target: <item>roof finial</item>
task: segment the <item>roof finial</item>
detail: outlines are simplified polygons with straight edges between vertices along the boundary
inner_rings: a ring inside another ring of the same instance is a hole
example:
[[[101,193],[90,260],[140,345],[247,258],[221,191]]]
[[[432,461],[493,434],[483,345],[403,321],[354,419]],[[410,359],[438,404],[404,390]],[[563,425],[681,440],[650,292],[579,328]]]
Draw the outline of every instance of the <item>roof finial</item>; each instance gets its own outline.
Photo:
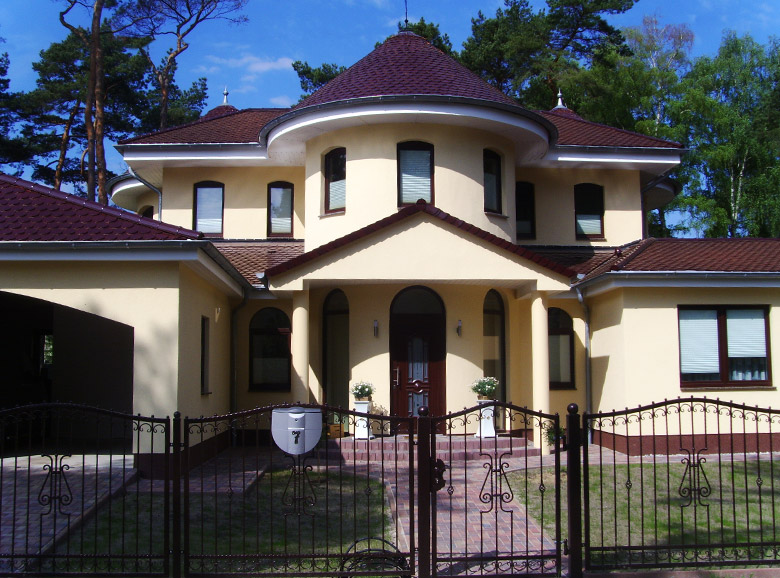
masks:
[[[228,95],[229,93],[226,85],[223,92],[224,97],[222,105],[228,105]]]
[[[408,0],[404,0],[405,10],[405,22],[404,31],[408,31],[409,30],[408,11]]]
[[[558,90],[557,97],[558,101],[556,106],[553,108],[558,109],[564,109],[568,108],[564,105],[561,89],[560,91],[560,87]]]

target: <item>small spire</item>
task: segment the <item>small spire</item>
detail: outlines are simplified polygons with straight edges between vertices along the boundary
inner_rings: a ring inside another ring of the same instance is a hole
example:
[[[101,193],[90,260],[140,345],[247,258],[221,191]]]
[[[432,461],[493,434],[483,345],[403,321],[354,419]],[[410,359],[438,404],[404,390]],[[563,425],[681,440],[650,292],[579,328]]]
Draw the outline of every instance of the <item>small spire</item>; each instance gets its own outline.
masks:
[[[558,102],[554,109],[564,109],[568,108],[564,104],[561,90],[559,89],[557,95]]]
[[[408,31],[409,30],[408,11],[408,4],[407,0],[404,0],[405,10],[405,22],[404,31]]]
[[[224,97],[222,105],[228,105],[228,95],[229,93],[226,85],[223,92]]]

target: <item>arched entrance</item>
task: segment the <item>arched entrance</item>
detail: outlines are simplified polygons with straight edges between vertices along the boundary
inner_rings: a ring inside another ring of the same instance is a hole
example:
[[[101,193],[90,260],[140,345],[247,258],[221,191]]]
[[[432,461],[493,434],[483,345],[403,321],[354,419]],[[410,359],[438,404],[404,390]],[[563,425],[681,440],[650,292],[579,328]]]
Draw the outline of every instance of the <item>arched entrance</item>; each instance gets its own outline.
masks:
[[[401,291],[392,302],[390,315],[391,399],[391,414],[401,416],[416,415],[418,406],[428,405],[431,415],[443,415],[445,411],[445,367],[446,347],[444,306],[439,296],[427,287],[415,286]]]

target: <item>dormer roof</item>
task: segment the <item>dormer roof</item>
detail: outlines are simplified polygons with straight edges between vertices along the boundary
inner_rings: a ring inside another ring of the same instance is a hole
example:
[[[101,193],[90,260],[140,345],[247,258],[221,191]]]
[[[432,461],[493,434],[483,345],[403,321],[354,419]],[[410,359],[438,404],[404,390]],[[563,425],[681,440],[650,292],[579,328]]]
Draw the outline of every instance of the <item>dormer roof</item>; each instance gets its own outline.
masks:
[[[328,103],[380,96],[406,96],[410,95],[441,96],[475,99],[516,106],[515,101],[489,84],[477,75],[429,43],[426,39],[411,32],[402,32],[389,38],[370,53],[326,85],[304,100],[294,108],[303,108]]]

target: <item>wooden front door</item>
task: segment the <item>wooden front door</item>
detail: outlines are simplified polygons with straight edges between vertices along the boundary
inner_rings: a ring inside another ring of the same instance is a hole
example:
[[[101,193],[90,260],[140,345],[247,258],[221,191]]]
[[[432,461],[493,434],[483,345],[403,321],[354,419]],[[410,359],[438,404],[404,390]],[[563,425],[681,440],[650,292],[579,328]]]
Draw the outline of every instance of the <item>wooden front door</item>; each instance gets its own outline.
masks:
[[[416,416],[419,406],[429,406],[430,415],[443,415],[445,411],[445,345],[443,316],[436,314],[399,314],[393,316],[390,339],[391,367],[391,414],[399,416]]]

